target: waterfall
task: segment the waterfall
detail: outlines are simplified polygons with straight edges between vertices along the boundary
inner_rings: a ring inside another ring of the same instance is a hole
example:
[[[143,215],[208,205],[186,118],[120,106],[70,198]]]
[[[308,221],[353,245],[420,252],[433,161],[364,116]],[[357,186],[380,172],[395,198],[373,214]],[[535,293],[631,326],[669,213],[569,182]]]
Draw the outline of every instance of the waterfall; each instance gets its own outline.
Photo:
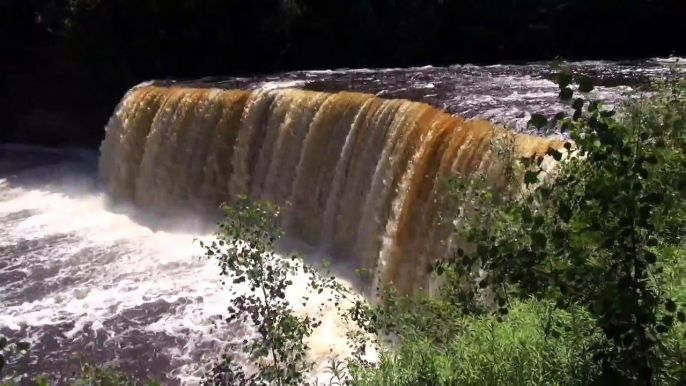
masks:
[[[378,98],[368,94],[347,92],[329,93],[289,89],[247,91],[172,86],[168,87],[145,84],[130,90],[121,101],[107,126],[107,133],[101,147],[99,175],[109,196],[116,200],[132,202],[147,209],[166,212],[176,209],[211,210],[241,194],[271,201],[285,208],[283,227],[287,235],[375,273],[378,281],[393,283],[400,292],[407,294],[427,286],[426,264],[446,251],[446,240],[451,233],[438,219],[441,177],[457,173],[468,174],[480,171],[496,181],[502,177],[501,168],[491,155],[491,140],[498,131],[489,121],[465,120],[422,103]],[[545,153],[552,143],[549,139],[517,134],[517,148],[520,156]]]

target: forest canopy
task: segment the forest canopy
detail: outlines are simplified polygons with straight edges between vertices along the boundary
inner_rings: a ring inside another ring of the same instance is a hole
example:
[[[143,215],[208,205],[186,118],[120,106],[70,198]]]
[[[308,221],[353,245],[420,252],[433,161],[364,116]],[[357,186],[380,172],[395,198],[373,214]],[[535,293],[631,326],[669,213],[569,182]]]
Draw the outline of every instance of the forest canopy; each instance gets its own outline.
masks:
[[[100,127],[126,89],[139,82],[155,78],[195,78],[209,76],[248,75],[298,69],[357,67],[394,67],[548,60],[558,56],[568,59],[610,59],[664,56],[685,51],[679,21],[686,8],[681,0],[629,0],[621,2],[600,0],[264,0],[2,0],[0,38],[12,54],[0,57],[0,67],[8,76],[8,96],[1,96],[5,116],[14,117],[38,107],[53,110],[76,106],[90,110]]]

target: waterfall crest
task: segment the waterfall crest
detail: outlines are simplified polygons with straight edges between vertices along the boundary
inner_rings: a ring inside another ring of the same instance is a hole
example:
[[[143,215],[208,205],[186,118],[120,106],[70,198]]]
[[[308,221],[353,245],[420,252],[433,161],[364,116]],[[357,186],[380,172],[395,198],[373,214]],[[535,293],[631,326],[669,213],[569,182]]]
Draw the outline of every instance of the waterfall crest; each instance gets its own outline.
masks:
[[[495,181],[502,179],[502,168],[493,160],[490,143],[498,131],[489,121],[464,120],[423,103],[382,99],[366,94],[348,92],[328,93],[289,89],[250,91],[144,85],[131,90],[125,95],[108,124],[106,137],[102,144],[99,173],[107,193],[115,200],[128,201],[154,211],[166,211],[172,208],[211,210],[240,194],[271,201],[285,208],[284,229],[288,235],[327,252],[339,259],[352,260],[356,266],[376,273],[376,280],[393,283],[401,294],[427,287],[426,264],[446,251],[445,241],[451,231],[438,221],[441,176],[458,173],[465,174],[481,171]],[[516,135],[519,156],[545,153],[554,142],[547,139],[528,135]]]

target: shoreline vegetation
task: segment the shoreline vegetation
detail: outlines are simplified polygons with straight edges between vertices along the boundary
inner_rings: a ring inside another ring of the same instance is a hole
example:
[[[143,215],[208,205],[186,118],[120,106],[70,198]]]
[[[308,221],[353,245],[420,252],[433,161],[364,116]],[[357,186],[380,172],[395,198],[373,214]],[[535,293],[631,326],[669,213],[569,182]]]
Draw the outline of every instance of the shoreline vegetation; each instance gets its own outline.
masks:
[[[207,257],[217,261],[228,281],[250,287],[250,291],[235,294],[226,319],[252,325],[256,334],[246,339],[243,352],[220,354],[203,380],[203,385],[311,385],[314,363],[308,356],[308,339],[321,322],[321,315],[298,315],[285,295],[297,271],[306,274],[311,292],[328,291],[350,329],[350,358],[333,358],[326,373],[333,385],[610,385],[686,385],[686,243],[686,154],[686,84],[684,79],[654,83],[652,95],[630,101],[614,112],[592,97],[593,84],[559,64],[556,75],[561,97],[573,107],[573,116],[557,115],[554,123],[569,133],[571,141],[564,146],[565,151],[550,150],[546,157],[559,161],[556,168],[543,170],[543,158],[514,159],[507,139],[495,144],[509,189],[494,189],[483,176],[454,176],[446,179],[441,213],[446,222],[456,224],[450,236],[460,241],[450,257],[424,268],[442,282],[434,296],[419,293],[407,298],[396,293],[391,283],[379,283],[380,298],[370,302],[356,296],[329,274],[303,263],[301,257],[281,258],[274,253],[282,232],[276,225],[280,209],[267,202],[251,202],[244,198],[222,208],[227,215],[219,224],[216,241],[203,245]],[[113,368],[84,366],[76,385],[142,384]],[[29,349],[24,343],[2,341],[4,374],[11,370],[12,356]],[[534,115],[530,123],[537,127],[549,124],[543,116]],[[378,352],[378,360],[370,360],[369,352]]]
[[[357,333],[349,335],[353,356],[341,361],[332,361],[329,370],[335,385],[452,385],[531,384],[579,385],[613,384],[678,385],[686,382],[684,293],[685,223],[686,159],[682,153],[686,139],[686,85],[683,80],[670,84],[655,83],[652,96],[626,103],[618,112],[604,109],[601,101],[589,98],[593,85],[561,65],[556,76],[561,98],[570,102],[575,112],[570,118],[559,114],[556,123],[571,134],[564,152],[551,150],[548,155],[560,163],[554,170],[542,168],[544,158],[512,159],[512,146],[505,141],[496,145],[510,188],[496,192],[486,179],[475,176],[456,176],[447,180],[443,214],[448,222],[458,221],[453,234],[461,241],[453,256],[427,268],[443,279],[438,295],[399,296],[391,284],[381,283],[381,300],[370,303],[352,300],[353,308],[341,309],[344,320],[354,323]],[[245,374],[231,356],[223,358],[205,384],[307,384],[312,363],[306,359],[306,339],[320,321],[294,315],[282,294],[292,283],[286,278],[292,267],[287,263],[270,257],[271,244],[280,236],[273,226],[279,210],[267,203],[241,201],[234,207],[227,207],[227,220],[221,224],[220,239],[227,247],[208,246],[208,255],[215,256],[241,281],[247,281],[256,291],[239,300],[237,314],[256,322],[259,332],[245,351],[248,360],[262,358],[255,373]],[[312,291],[325,288],[337,294],[330,300],[340,304],[351,294],[326,275],[310,269]],[[378,361],[370,363],[365,356],[370,348],[381,353]],[[542,116],[532,116],[532,126],[548,124]],[[389,345],[382,337],[393,334],[397,342]],[[576,95],[570,86],[578,84]]]

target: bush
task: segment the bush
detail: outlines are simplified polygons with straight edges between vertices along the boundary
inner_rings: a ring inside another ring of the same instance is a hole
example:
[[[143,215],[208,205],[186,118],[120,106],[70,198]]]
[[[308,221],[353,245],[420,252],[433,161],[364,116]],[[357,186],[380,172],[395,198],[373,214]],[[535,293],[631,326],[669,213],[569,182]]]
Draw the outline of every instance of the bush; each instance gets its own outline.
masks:
[[[508,316],[462,314],[459,305],[444,298],[419,295],[412,300],[400,299],[389,286],[383,292],[386,302],[375,306],[355,299],[329,275],[322,275],[296,257],[284,258],[277,256],[274,251],[281,233],[275,226],[279,213],[276,207],[264,202],[249,203],[243,198],[233,206],[224,206],[227,217],[220,225],[217,241],[205,246],[208,257],[217,258],[224,274],[231,279],[234,288],[245,283],[251,289],[244,294],[238,290],[230,308],[227,322],[238,320],[254,327],[255,335],[245,341],[245,359],[230,354],[223,356],[203,383],[217,385],[261,385],[271,383],[282,385],[312,384],[311,373],[314,363],[307,359],[307,339],[321,322],[318,316],[297,316],[286,295],[294,274],[306,275],[311,292],[331,291],[336,302],[340,304],[345,300],[354,305],[350,308],[339,306],[340,315],[357,327],[357,334],[350,334],[350,343],[356,350],[350,358],[331,362],[329,368],[332,384],[361,385],[415,385],[503,383],[513,384],[538,384],[543,380],[550,384],[579,384],[599,373],[599,367],[591,363],[588,348],[601,338],[588,313],[581,309],[556,310],[553,303],[528,300],[516,303]],[[375,333],[377,337],[392,334],[400,338],[399,346],[367,338],[365,332]],[[363,357],[370,348],[381,349],[380,360],[373,364]]]
[[[485,271],[478,284],[460,292],[464,311],[473,312],[478,292],[487,286],[504,315],[513,300],[531,297],[554,302],[559,310],[581,305],[591,314],[606,339],[592,347],[594,360],[602,365],[605,382],[641,383],[682,379],[681,346],[665,347],[671,328],[681,329],[686,317],[675,299],[681,276],[674,271],[684,250],[683,238],[685,213],[686,163],[682,150],[686,147],[686,89],[683,84],[659,85],[655,95],[625,107],[620,116],[603,108],[601,101],[573,98],[571,71],[563,69],[557,74],[561,98],[570,101],[575,111],[572,117],[557,116],[558,124],[571,131],[572,142],[547,154],[559,163],[554,170],[546,170],[543,157],[506,161],[515,172],[509,173],[511,190],[502,195],[492,192],[479,180],[454,179],[450,201],[461,209],[461,227],[455,231],[461,239],[473,244],[474,254],[458,250],[453,257],[438,264],[443,271],[448,267],[464,275],[472,275],[478,267]],[[586,93],[593,89],[586,79],[580,79],[579,91]],[[542,116],[533,116],[532,124],[547,124]],[[665,272],[667,260],[671,267]]]
[[[571,312],[555,309],[554,304],[529,300],[514,303],[511,307],[509,315],[503,318],[492,315],[468,316],[456,314],[452,320],[434,319],[433,328],[444,331],[450,325],[451,335],[448,340],[438,339],[428,333],[431,327],[424,324],[424,330],[404,335],[400,344],[383,355],[377,367],[354,373],[355,385],[495,385],[499,384],[520,385],[569,385],[584,384],[599,373],[599,367],[591,362],[587,349],[601,338],[599,332],[593,328],[593,321],[586,312],[577,309]],[[418,307],[417,312],[426,313],[428,308]],[[430,311],[427,316],[437,316]]]
[[[350,291],[338,283],[332,275],[324,276],[303,262],[299,256],[279,257],[275,252],[282,233],[278,227],[280,212],[278,208],[267,202],[250,203],[244,196],[232,206],[222,205],[227,217],[219,224],[218,240],[208,244],[200,244],[205,248],[207,258],[217,258],[223,274],[231,281],[232,301],[226,321],[230,323],[237,322],[251,327],[255,330],[252,338],[244,340],[243,359],[233,353],[224,355],[204,382],[205,384],[238,385],[299,385],[309,383],[315,362],[308,358],[309,346],[307,342],[314,329],[321,325],[322,302],[316,315],[297,315],[287,292],[294,284],[294,280],[306,281],[309,292],[321,294],[325,291],[330,295],[329,300],[343,311],[343,301],[353,301]],[[313,300],[307,295],[294,301],[305,306]]]

